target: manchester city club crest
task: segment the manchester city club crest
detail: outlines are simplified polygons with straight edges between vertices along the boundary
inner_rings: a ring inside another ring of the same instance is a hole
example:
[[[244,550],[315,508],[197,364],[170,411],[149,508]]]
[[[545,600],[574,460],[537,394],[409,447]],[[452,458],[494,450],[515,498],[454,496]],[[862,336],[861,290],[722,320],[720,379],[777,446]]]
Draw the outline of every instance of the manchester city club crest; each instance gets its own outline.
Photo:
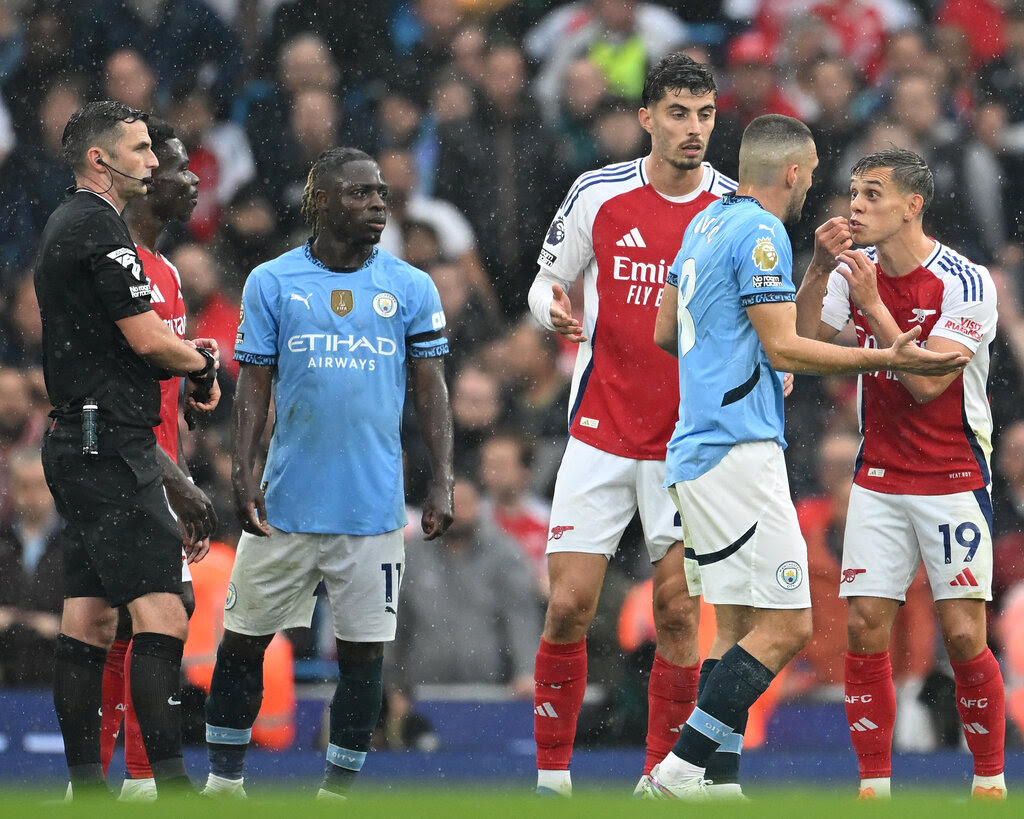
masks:
[[[779,585],[784,589],[790,590],[798,588],[802,584],[803,576],[803,569],[800,564],[794,561],[786,561],[779,566],[776,573],[776,578]]]
[[[561,218],[557,218],[550,226],[546,238],[546,242],[551,245],[556,245],[562,242],[565,237],[565,233],[564,224]]]
[[[235,584],[231,581],[228,587],[226,600],[225,603],[225,610],[229,610],[233,608],[237,601],[237,594]]]
[[[383,291],[375,296],[372,303],[374,311],[380,316],[386,318],[393,316],[397,312],[398,306],[397,298],[392,294]]]
[[[779,259],[778,253],[774,246],[772,239],[768,237],[761,237],[756,242],[755,247],[752,253],[752,258],[756,266],[763,271],[769,271],[774,269],[778,265]]]
[[[331,294],[331,308],[333,312],[342,317],[348,314],[353,308],[354,303],[352,290],[333,290]]]

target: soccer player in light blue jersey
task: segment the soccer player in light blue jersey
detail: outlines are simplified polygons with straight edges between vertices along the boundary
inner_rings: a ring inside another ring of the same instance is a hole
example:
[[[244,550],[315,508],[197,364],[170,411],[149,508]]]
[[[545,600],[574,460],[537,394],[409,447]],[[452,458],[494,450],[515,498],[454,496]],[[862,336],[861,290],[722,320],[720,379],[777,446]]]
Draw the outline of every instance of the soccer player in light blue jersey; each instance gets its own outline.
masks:
[[[740,151],[740,177],[737,191],[710,205],[691,221],[665,285],[655,327],[655,343],[679,358],[680,396],[679,419],[667,451],[666,484],[681,515],[687,552],[698,562],[705,599],[716,605],[717,635],[708,658],[715,662],[673,750],[653,769],[641,795],[651,798],[703,799],[742,796],[740,786],[709,792],[704,774],[707,761],[716,750],[737,752],[749,708],[811,635],[806,552],[789,491],[784,459],[783,372],[837,374],[885,369],[918,372],[953,372],[967,363],[960,354],[933,355],[912,343],[918,332],[903,333],[885,350],[832,347],[797,335],[791,246],[784,224],[798,219],[818,161],[812,134],[801,121],[776,114],[756,118],[745,130]]]
[[[376,161],[351,147],[324,151],[310,170],[301,208],[314,233],[307,243],[257,267],[246,281],[235,353],[240,369],[232,420],[233,489],[243,528],[225,606],[224,629],[206,708],[207,738],[211,767],[206,793],[243,796],[243,761],[261,701],[263,652],[277,631],[311,624],[316,587],[322,576],[327,586],[336,637],[339,680],[331,706],[329,744],[320,798],[343,798],[363,764],[380,711],[383,645],[395,636],[404,553],[403,530],[406,522],[400,434],[407,373],[411,375],[419,426],[429,449],[432,476],[421,525],[427,540],[443,534],[453,519],[452,419],[443,369],[445,319],[437,290],[428,275],[376,247],[386,221],[387,188]],[[254,473],[273,395],[275,422],[261,482]]]

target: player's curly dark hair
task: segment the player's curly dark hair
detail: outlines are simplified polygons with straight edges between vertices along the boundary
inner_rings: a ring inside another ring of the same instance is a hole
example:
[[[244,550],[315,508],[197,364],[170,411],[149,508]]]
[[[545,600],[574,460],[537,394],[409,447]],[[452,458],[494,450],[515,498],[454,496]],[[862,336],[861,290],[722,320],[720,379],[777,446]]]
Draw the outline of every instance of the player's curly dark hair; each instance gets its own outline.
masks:
[[[162,165],[168,154],[167,142],[177,138],[176,132],[171,124],[165,120],[156,116],[150,116],[147,121],[147,125],[152,145],[152,149],[158,160]]]
[[[314,237],[317,235],[319,226],[315,198],[315,191],[323,188],[323,179],[329,174],[340,171],[343,166],[351,161],[364,160],[374,161],[370,155],[359,149],[348,147],[336,147],[322,152],[312,165],[308,175],[301,202],[301,213],[304,219],[311,229]]]
[[[109,150],[113,144],[117,126],[122,123],[129,124],[140,120],[145,122],[149,119],[149,114],[117,101],[106,100],[90,102],[72,115],[65,127],[62,137],[62,148],[65,159],[76,172],[85,166],[87,150],[91,147],[100,143]]]
[[[661,100],[667,92],[685,90],[696,96],[713,93],[717,96],[718,89],[713,74],[707,65],[697,62],[683,52],[674,52],[665,56],[654,65],[647,74],[642,94],[642,106],[647,108]]]
[[[893,147],[863,157],[857,161],[851,172],[851,176],[858,176],[867,171],[880,168],[892,168],[892,179],[900,189],[908,193],[921,195],[923,199],[922,212],[926,211],[934,198],[934,181],[932,173],[924,159],[916,153],[908,149]]]

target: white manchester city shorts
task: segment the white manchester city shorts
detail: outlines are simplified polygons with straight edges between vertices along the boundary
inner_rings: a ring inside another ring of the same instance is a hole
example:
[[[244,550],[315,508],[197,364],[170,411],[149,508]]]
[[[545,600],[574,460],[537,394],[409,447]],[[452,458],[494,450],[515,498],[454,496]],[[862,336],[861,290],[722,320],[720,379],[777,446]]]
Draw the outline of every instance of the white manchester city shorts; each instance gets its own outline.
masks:
[[[298,533],[287,533],[272,527],[272,535],[261,538],[245,532],[240,538],[225,604],[224,625],[226,629],[250,636],[268,635],[289,628],[310,626],[316,600],[315,591],[322,578],[326,584],[336,638],[352,642],[385,642],[395,640],[401,574],[405,567],[403,529],[370,536]]]
[[[735,445],[721,462],[699,478],[674,484],[669,490],[681,514],[687,553],[693,553],[698,564],[705,601],[715,604],[741,605],[767,609],[803,609],[811,606],[807,568],[807,551],[791,498],[782,448],[775,441],[757,441]]]
[[[854,485],[851,491],[846,524],[839,594],[842,598],[865,596],[905,601],[906,592],[923,560],[934,599],[992,599],[993,547],[990,520],[991,504],[987,489],[945,495],[900,495],[879,493]]]

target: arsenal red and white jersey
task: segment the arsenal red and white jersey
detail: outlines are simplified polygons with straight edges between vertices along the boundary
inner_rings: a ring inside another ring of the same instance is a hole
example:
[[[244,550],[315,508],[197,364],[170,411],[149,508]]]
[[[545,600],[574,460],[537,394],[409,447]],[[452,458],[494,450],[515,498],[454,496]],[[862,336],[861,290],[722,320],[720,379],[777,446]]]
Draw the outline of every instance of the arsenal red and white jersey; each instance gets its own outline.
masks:
[[[151,287],[151,303],[154,311],[181,339],[185,339],[186,319],[185,305],[181,290],[180,277],[175,267],[159,253],[153,253],[137,245],[137,253]],[[178,413],[181,378],[173,377],[160,382],[161,396],[160,423],[154,430],[158,443],[170,456],[177,463],[179,426]]]
[[[938,398],[919,405],[890,371],[876,372],[860,376],[859,413],[864,438],[854,483],[870,490],[890,494],[941,495],[981,489],[990,483],[990,460],[992,445],[992,417],[987,392],[991,346],[996,330],[996,292],[988,270],[937,242],[930,258],[907,276],[889,277],[878,266],[876,248],[867,248],[866,253],[875,264],[879,296],[903,332],[920,325],[922,330],[917,342],[923,345],[932,335],[952,339],[974,352],[971,362]],[[854,307],[846,280],[835,271],[830,276],[821,319],[839,330],[852,317],[860,344],[865,347],[878,347],[865,317]]]
[[[685,197],[669,199],[656,192],[647,179],[643,158],[590,171],[579,177],[560,206],[545,238],[538,262],[540,267],[563,282],[566,290],[582,272],[584,294],[583,333],[589,340],[580,344],[573,377],[569,411],[570,435],[611,454],[634,459],[664,460],[677,415],[679,396],[676,360],[653,343],[654,326],[666,273],[680,247],[685,229],[695,215],[724,194],[735,190],[737,184],[704,163],[702,185]]]

